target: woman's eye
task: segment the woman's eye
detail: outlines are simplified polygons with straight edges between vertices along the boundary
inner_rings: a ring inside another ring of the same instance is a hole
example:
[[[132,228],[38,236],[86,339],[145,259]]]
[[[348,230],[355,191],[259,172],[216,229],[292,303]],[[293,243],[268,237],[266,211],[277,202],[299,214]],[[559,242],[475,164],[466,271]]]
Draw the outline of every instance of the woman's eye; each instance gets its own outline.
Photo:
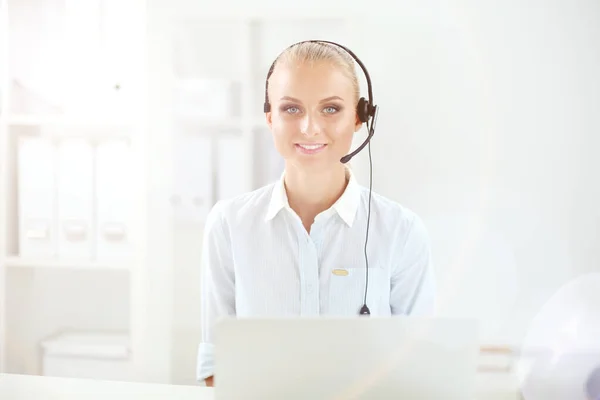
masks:
[[[289,114],[296,114],[302,111],[298,108],[300,107],[292,106],[285,106],[281,109],[285,112]],[[334,106],[329,106],[324,109],[325,114],[331,114],[335,113],[339,111],[339,108]]]
[[[297,113],[299,111],[298,107],[292,106],[290,106],[285,108],[285,111],[292,114]]]

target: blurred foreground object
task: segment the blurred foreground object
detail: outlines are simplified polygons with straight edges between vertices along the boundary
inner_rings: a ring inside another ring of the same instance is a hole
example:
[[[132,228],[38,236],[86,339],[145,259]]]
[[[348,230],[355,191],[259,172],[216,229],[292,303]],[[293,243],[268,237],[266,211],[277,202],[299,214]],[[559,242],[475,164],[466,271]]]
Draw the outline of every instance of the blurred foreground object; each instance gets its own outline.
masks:
[[[588,400],[588,387],[591,387],[591,372],[600,365],[600,313],[598,305],[600,304],[600,273],[583,275],[564,286],[546,303],[532,322],[523,346],[517,365],[524,400],[552,399]]]

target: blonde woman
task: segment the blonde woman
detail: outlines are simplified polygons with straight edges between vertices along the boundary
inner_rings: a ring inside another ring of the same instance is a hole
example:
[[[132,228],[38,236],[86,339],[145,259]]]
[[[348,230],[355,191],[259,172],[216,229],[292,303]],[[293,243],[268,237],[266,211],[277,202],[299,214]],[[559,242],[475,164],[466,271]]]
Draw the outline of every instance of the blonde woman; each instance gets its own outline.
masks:
[[[206,225],[202,257],[202,339],[198,353],[197,379],[213,386],[214,359],[213,328],[218,319],[224,316],[257,317],[337,315],[348,316],[367,314],[378,316],[431,314],[434,309],[435,288],[428,234],[420,218],[410,210],[360,185],[346,163],[354,135],[366,121],[372,122],[374,108],[371,89],[368,100],[361,98],[354,61],[358,61],[370,82],[365,66],[347,49],[331,42],[307,41],[290,46],[275,61],[268,75],[265,96],[266,122],[271,131],[275,147],[285,161],[285,169],[279,181],[251,192],[217,203],[211,211]]]

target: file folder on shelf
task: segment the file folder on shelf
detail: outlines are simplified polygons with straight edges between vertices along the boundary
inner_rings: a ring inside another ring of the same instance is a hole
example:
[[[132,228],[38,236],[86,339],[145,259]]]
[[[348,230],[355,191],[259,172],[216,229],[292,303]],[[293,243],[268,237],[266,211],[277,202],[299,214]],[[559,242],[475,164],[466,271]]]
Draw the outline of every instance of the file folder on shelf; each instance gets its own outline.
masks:
[[[217,200],[229,199],[245,192],[251,187],[245,178],[245,171],[253,166],[245,165],[244,151],[248,151],[244,147],[244,139],[240,136],[223,136],[218,139],[217,153],[218,161],[218,195]]]
[[[115,139],[100,142],[96,150],[96,188],[96,259],[101,262],[108,261],[122,261],[128,259],[131,255],[131,217],[133,209],[132,160],[129,144],[126,140]]]
[[[50,139],[34,137],[19,137],[18,142],[18,196],[19,256],[34,259],[55,258],[57,250],[56,217],[56,198],[55,194],[56,172],[56,148]]]
[[[93,147],[86,139],[63,139],[58,145],[58,255],[58,259],[79,259],[87,261],[91,260],[93,256],[93,204],[94,200],[93,193]]]
[[[213,188],[212,143],[211,138],[205,136],[180,134],[175,140],[174,169],[174,216],[178,222],[191,223],[204,223],[207,215],[213,204]]]

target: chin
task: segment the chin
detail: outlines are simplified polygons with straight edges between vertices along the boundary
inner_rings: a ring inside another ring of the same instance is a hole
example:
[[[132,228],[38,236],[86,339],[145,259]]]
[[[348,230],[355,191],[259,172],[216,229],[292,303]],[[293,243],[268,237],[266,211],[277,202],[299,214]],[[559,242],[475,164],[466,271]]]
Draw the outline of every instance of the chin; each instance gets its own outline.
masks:
[[[339,159],[332,159],[331,157],[323,158],[317,158],[295,157],[293,160],[293,164],[299,168],[308,172],[322,173],[336,168],[343,164],[339,163]]]

